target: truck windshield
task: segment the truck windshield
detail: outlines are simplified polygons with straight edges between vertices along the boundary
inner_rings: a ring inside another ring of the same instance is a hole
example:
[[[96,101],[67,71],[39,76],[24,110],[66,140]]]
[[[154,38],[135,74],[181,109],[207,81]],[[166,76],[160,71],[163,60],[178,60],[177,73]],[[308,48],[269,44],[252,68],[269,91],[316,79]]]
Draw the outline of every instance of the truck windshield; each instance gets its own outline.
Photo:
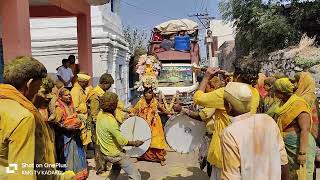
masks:
[[[159,79],[159,87],[177,87],[192,86],[193,84],[193,74],[191,66],[163,66],[160,72]]]

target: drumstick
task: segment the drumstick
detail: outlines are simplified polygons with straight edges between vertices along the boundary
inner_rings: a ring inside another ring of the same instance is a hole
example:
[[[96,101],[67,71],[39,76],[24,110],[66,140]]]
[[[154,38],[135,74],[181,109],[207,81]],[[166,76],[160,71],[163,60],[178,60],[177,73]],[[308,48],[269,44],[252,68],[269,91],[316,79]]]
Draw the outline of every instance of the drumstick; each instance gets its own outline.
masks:
[[[135,118],[133,127],[132,132],[132,141],[134,141],[134,133],[136,122],[136,118]]]

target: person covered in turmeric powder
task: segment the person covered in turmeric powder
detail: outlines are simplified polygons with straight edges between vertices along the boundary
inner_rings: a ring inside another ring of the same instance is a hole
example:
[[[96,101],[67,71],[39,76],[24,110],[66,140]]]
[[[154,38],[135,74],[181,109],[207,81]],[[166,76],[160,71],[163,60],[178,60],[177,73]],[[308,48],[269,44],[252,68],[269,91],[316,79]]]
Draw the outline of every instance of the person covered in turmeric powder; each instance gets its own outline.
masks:
[[[205,108],[215,108],[214,117],[215,115],[214,128],[212,138],[209,148],[208,153],[208,160],[213,167],[211,177],[211,179],[220,179],[222,164],[222,157],[220,137],[222,132],[227,126],[231,124],[231,120],[225,109],[224,104],[224,94],[225,92],[223,87],[208,93],[205,92],[207,84],[212,77],[218,74],[222,74],[226,73],[218,68],[208,68],[203,79],[194,95],[193,99],[195,104],[201,106]],[[252,101],[250,101],[250,112],[256,113],[259,105],[260,97],[258,90],[254,86],[256,85],[260,68],[259,63],[253,60],[239,59],[234,63],[235,70],[233,76],[233,81],[238,82],[246,83],[252,92]]]
[[[85,128],[81,130],[81,135],[82,143],[86,148],[88,144],[92,142],[91,135],[92,137],[91,128],[91,123],[89,122],[88,113],[87,100],[87,96],[85,92],[86,88],[88,87],[89,81],[91,78],[90,76],[84,73],[81,73],[77,74],[77,81],[72,89],[70,93],[71,93],[73,104],[75,108],[79,118],[82,122],[85,127]]]
[[[100,102],[99,98],[106,92],[109,90],[114,83],[114,80],[111,74],[105,73],[103,74],[102,74],[99,80],[99,84],[91,91],[89,93],[87,96],[87,103],[89,107],[90,114],[89,115],[91,119],[92,125],[92,139],[94,146],[95,152],[96,174],[100,174],[107,170],[106,164],[103,159],[100,150],[99,144],[97,143],[96,130],[96,122],[97,116],[101,109],[100,108]],[[126,113],[125,111],[124,113],[124,103],[120,100],[118,100],[117,108],[116,109],[114,113],[114,116],[118,122],[118,123],[122,123],[125,117]]]
[[[282,133],[288,156],[289,164],[289,169],[290,179],[298,179],[297,171],[306,168],[306,177],[302,177],[309,180],[313,178],[316,145],[315,140],[311,133],[312,122],[311,115],[311,109],[307,102],[304,98],[300,97],[294,93],[294,86],[288,78],[282,78],[275,81],[274,86],[276,90],[276,95],[281,101],[280,107],[276,109],[275,114],[276,112],[275,121],[276,120],[280,130]]]
[[[207,161],[208,157],[207,158],[209,146],[214,128],[214,122],[215,118],[214,114],[216,109],[214,108],[203,108],[199,110],[201,111],[193,111],[189,109],[191,108],[184,108],[179,104],[175,104],[174,107],[174,111],[179,113],[180,112],[196,120],[202,121],[205,122],[207,131],[202,143],[199,149],[199,158],[200,168],[203,169],[205,168],[203,167],[207,167],[207,173],[210,178],[212,170],[212,165]],[[209,82],[206,87],[206,93],[208,93],[225,86],[225,84],[223,80],[218,76],[215,76],[209,80]]]
[[[48,77],[42,79],[42,84],[38,92],[35,96],[33,100],[33,103],[40,113],[42,117],[45,122],[49,132],[50,137],[50,141],[47,141],[47,143],[50,143],[50,146],[53,147],[55,146],[55,135],[54,126],[56,125],[55,118],[51,118],[56,116],[54,115],[52,115],[49,109],[49,106],[51,101],[53,97],[52,92],[53,86],[54,88],[54,83],[52,79]]]
[[[55,164],[54,148],[50,143],[50,136],[45,122],[36,107],[33,105],[32,100],[40,88],[42,81],[47,75],[47,70],[39,61],[31,57],[24,56],[22,57],[18,57],[4,66],[4,84],[0,84],[0,117],[1,121],[0,126],[1,131],[0,136],[0,179],[22,179],[26,180],[43,179],[49,180],[55,178],[54,175],[45,175],[44,171],[53,170],[55,169],[47,168],[41,169],[34,167],[21,168],[22,163],[31,164],[42,164],[45,168],[44,164]],[[5,169],[11,163],[18,164],[17,171],[12,174],[7,174]],[[33,172],[33,170],[37,170],[38,174],[34,173],[30,175],[23,175],[22,170]]]
[[[163,128],[160,117],[158,113],[158,110],[162,111],[165,114],[169,115],[171,114],[166,108],[161,105],[156,98],[153,87],[144,87],[143,95],[141,98],[133,108],[129,110],[132,116],[136,115],[144,119],[149,125],[151,129],[152,138],[151,139],[151,144],[149,148],[146,153],[139,158],[139,160],[144,160],[154,162],[159,162],[163,167],[165,164],[165,159],[166,153],[165,148],[166,146],[164,133]]]

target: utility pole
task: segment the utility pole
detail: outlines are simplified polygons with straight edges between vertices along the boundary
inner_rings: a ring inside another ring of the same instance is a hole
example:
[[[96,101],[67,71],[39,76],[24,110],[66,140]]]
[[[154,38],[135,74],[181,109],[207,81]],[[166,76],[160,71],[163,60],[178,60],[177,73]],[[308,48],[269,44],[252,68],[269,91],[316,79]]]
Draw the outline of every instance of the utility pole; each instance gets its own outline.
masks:
[[[208,66],[211,67],[217,67],[219,66],[218,59],[213,57],[214,56],[214,52],[212,52],[212,48],[214,41],[214,37],[212,36],[212,32],[210,29],[210,20],[215,19],[214,17],[210,17],[207,9],[205,9],[205,13],[198,13],[189,15],[189,17],[196,17],[206,30],[205,44],[207,45],[207,56]]]

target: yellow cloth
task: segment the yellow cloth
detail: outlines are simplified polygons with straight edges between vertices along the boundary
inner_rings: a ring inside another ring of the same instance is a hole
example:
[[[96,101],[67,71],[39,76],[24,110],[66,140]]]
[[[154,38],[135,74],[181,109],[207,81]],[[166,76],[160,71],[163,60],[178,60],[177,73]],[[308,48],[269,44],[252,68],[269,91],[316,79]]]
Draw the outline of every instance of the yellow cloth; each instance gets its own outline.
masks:
[[[117,107],[114,113],[116,119],[120,124],[123,123],[124,120],[126,115],[125,109],[125,105],[123,101],[119,100],[118,101]]]
[[[85,90],[83,90],[81,86],[77,83],[75,83],[75,84],[71,91],[72,100],[75,108],[76,108],[77,113],[78,113],[82,114],[87,115],[88,111],[86,103],[87,97]]]
[[[17,90],[13,86],[5,84],[0,84],[0,114],[1,120],[0,127],[1,131],[0,136],[2,136],[0,146],[0,168],[7,163],[22,163],[34,161],[35,164],[55,164],[54,146],[50,142],[50,136],[47,127],[40,114],[33,104]],[[8,175],[8,179],[19,179],[17,174]],[[54,176],[48,176],[44,177],[38,174],[38,178],[43,177],[41,178],[50,179]],[[29,176],[24,176],[20,179],[29,179]],[[22,168],[18,168],[18,172],[21,172]]]
[[[275,110],[276,115],[276,119],[281,132],[283,132],[288,126],[292,122],[303,112],[309,113],[310,115],[311,110],[309,106],[306,101],[302,98],[294,94],[289,99],[285,104]],[[311,119],[310,117],[310,121],[311,123]]]
[[[130,112],[144,119],[149,125],[151,129],[152,136],[151,143],[150,147],[153,148],[160,149],[164,149],[166,146],[163,128],[160,117],[158,113],[158,102],[154,97],[150,104],[147,104],[147,103],[144,97],[143,96],[131,110],[130,108]]]
[[[100,112],[100,108],[99,97],[101,97],[105,92],[99,85],[97,86],[91,91],[89,93],[87,97],[87,101],[88,101],[90,106],[90,110],[91,116],[93,121],[96,121],[96,118],[99,112]]]
[[[304,72],[300,73],[300,76],[298,84],[298,88],[295,94],[305,99],[309,105],[311,107],[312,107],[316,99],[315,90],[316,87],[315,82],[311,74],[307,72]]]
[[[85,128],[84,127],[81,131],[81,137],[83,145],[88,145],[91,141],[92,143],[91,135],[92,137],[92,133],[90,129],[91,126],[89,121],[88,123],[88,111],[86,101],[87,103],[87,96],[84,89],[77,83],[75,83],[75,84],[71,91],[72,100],[77,113],[79,114],[79,118],[82,120],[84,120]]]
[[[118,123],[112,114],[101,111],[100,111],[97,117],[96,128],[96,132],[99,145],[102,153],[108,156],[118,156],[122,151],[122,147],[120,147],[128,144],[128,140],[121,134]]]
[[[221,147],[220,138],[221,134],[225,127],[232,123],[224,107],[224,88],[220,88],[216,90],[208,93],[204,93],[203,91],[196,91],[193,98],[195,104],[202,106],[206,108],[216,108],[215,114],[214,129],[214,130],[208,151],[208,159],[207,159],[210,164],[215,166],[218,168],[222,168],[222,160]],[[252,92],[252,99],[250,104],[251,110],[252,113],[256,113],[259,103],[260,99],[259,92],[254,88],[248,85],[250,88]]]
[[[98,85],[91,91],[89,93],[87,97],[90,103],[90,108],[92,117],[95,122],[96,118],[96,117],[100,110],[99,96],[100,97],[106,92]],[[119,100],[118,101],[117,107],[114,113],[114,115],[116,119],[119,123],[122,123],[125,117],[126,113],[124,110],[125,109],[125,105],[123,101]]]
[[[279,78],[281,79],[277,79],[274,84],[274,87],[279,91],[283,93],[288,93],[286,94],[293,93],[294,87],[294,86],[288,78]]]
[[[212,134],[214,130],[214,122],[215,116],[214,116],[216,109],[214,108],[204,108],[200,110],[199,115],[201,117],[202,121],[204,121],[206,124],[206,128],[209,133]]]
[[[0,99],[0,114],[1,120],[0,127],[1,131],[0,136],[0,179],[17,180],[15,179],[35,180],[35,175],[26,176],[22,174],[22,170],[33,171],[33,167],[29,168],[22,169],[21,164],[24,163],[30,164],[34,163],[35,155],[35,120],[33,114],[17,102],[9,99]],[[13,174],[7,174],[5,169],[8,165],[8,163],[13,163],[18,164],[18,171]]]
[[[91,78],[91,76],[84,74],[81,73],[77,74],[77,80],[80,81],[89,81]]]
[[[86,87],[85,92],[85,93],[87,96],[88,99],[88,96],[93,89],[94,89],[93,86],[89,85],[91,86]]]

